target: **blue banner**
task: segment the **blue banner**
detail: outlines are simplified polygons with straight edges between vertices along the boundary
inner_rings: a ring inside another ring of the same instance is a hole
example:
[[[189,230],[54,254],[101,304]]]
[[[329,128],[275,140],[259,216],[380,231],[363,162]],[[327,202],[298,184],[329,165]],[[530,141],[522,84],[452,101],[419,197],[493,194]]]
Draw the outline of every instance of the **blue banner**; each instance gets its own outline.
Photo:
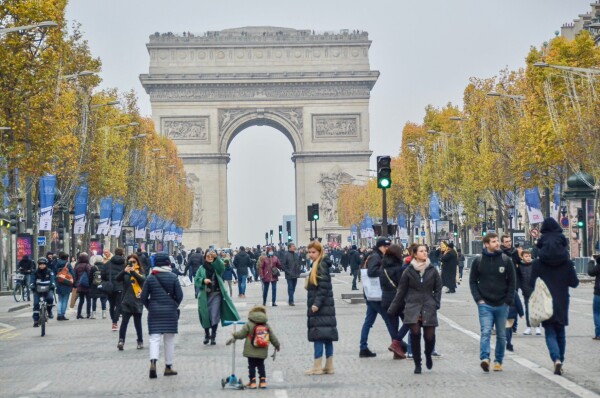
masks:
[[[100,204],[100,217],[97,230],[97,234],[107,235],[109,230],[111,214],[112,212],[112,197],[106,197],[101,199]]]
[[[438,220],[441,218],[440,215],[440,208],[439,199],[436,193],[432,192],[430,196],[430,219],[433,220]]]
[[[525,190],[525,200],[530,224],[534,224],[543,222],[543,215],[541,211],[541,205],[538,186],[534,188]]]
[[[144,207],[140,212],[138,221],[137,226],[139,228],[146,228],[148,224],[148,210],[147,206],[144,206]]]
[[[111,217],[111,227],[110,236],[120,236],[122,226],[123,222],[124,210],[124,204],[120,202],[113,202],[113,205]]]
[[[39,231],[49,231],[51,230],[56,187],[56,175],[47,175],[40,178],[40,208]]]
[[[88,186],[87,181],[82,181],[81,185],[77,187],[77,191],[75,197],[75,208],[74,229],[74,233],[80,235],[85,233],[85,228],[87,221],[88,195]],[[85,180],[88,177],[84,177]]]
[[[139,216],[141,212],[141,210],[137,209],[133,209],[129,217],[128,224],[126,225],[136,227],[138,224]]]
[[[407,225],[406,220],[407,222],[406,216],[403,212],[402,214],[399,214],[397,219],[398,227],[399,228],[407,228]]]

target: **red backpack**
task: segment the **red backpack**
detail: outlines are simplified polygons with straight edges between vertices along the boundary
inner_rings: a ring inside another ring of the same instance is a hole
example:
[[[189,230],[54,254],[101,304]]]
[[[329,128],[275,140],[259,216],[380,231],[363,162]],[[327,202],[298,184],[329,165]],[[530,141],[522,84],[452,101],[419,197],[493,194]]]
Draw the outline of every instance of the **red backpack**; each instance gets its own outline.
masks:
[[[257,348],[267,348],[270,343],[270,338],[269,327],[265,324],[257,324],[254,328],[251,337],[250,335],[252,345]]]

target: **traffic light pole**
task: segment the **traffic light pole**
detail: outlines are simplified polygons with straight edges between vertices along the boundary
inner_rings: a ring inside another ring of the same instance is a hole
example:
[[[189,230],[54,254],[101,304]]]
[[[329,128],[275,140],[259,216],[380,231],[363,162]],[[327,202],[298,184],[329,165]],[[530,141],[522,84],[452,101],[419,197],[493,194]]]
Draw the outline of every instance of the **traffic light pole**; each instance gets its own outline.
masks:
[[[314,238],[315,240],[318,239],[317,224],[317,220],[314,220],[315,225]]]
[[[387,231],[388,231],[387,224],[387,195],[386,193],[387,189],[382,189],[382,222],[381,227],[382,231],[381,233],[382,237],[386,237],[388,236]]]
[[[313,226],[312,221],[309,222],[310,228],[310,239],[312,242],[313,238]]]

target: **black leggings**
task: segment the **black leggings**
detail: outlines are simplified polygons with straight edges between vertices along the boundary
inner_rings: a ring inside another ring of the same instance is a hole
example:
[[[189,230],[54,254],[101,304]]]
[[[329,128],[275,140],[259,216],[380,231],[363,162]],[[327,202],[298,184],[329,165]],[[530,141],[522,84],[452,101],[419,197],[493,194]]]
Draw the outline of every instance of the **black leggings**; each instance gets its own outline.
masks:
[[[430,356],[433,352],[435,345],[435,326],[422,326],[422,322],[417,322],[419,323],[409,325],[411,334],[410,334],[413,357],[415,364],[421,365],[421,327],[423,330],[423,334],[425,342],[425,352],[426,356]]]
[[[136,330],[137,338],[137,342],[143,342],[142,325],[142,313],[137,313],[121,312],[122,320],[119,331],[119,339],[125,341],[126,334],[129,321],[132,316],[134,321],[134,326]]]
[[[256,358],[250,358],[249,356],[248,361],[249,377],[250,381],[254,378],[256,377],[256,368],[258,368],[259,377],[262,378],[266,378],[266,373],[264,359]]]

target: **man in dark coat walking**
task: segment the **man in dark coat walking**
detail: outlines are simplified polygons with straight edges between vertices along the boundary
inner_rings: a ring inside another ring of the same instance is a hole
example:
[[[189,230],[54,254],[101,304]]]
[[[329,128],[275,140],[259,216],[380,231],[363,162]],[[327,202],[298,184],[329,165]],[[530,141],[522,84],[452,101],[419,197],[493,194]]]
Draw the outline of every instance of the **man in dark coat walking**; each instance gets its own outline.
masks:
[[[107,293],[109,304],[109,313],[112,320],[112,330],[116,332],[118,329],[118,322],[120,315],[120,305],[123,287],[123,282],[115,280],[117,276],[125,267],[125,260],[123,256],[124,253],[122,248],[115,249],[115,254],[105,265],[101,275],[102,280],[105,281],[111,282],[113,287],[112,291]]]
[[[353,277],[352,284],[352,290],[359,290],[357,287],[357,278],[358,278],[361,261],[360,254],[357,249],[357,245],[353,245],[351,250],[349,253],[349,262],[351,273]]]
[[[252,263],[251,259],[249,255],[246,251],[244,246],[240,246],[238,254],[234,258],[233,262],[233,266],[236,270],[238,279],[238,289],[240,298],[245,298],[245,294],[247,282],[247,280]]]
[[[288,252],[284,254],[282,265],[283,270],[285,274],[285,278],[287,282],[288,288],[288,302],[290,306],[295,306],[294,301],[294,295],[298,279],[301,273],[300,263],[300,259],[296,253],[296,246],[292,243],[288,243]]]
[[[183,274],[187,274],[189,269],[189,278],[192,283],[196,274],[198,270],[203,263],[203,255],[202,250],[199,246],[192,255],[190,255],[188,259],[188,263],[185,268]],[[195,299],[198,295],[198,290],[199,289],[195,288]]]

